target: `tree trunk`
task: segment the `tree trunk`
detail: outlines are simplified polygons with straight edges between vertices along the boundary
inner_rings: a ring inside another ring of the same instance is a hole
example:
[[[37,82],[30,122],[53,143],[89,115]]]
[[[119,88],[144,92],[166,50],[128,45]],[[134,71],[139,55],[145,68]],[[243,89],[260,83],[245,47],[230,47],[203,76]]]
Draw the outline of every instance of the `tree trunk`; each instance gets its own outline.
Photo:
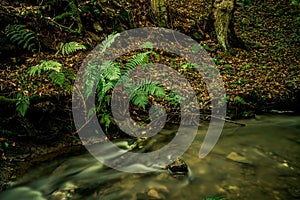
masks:
[[[213,8],[212,13],[214,23],[214,27],[217,37],[218,40],[221,45],[226,52],[233,53],[233,47],[237,47],[246,48],[245,45],[241,39],[237,37],[237,36],[234,29],[234,11],[236,0],[215,0],[213,4]]]
[[[160,27],[166,27],[168,24],[168,18],[167,9],[165,4],[165,0],[151,0],[151,9],[154,15],[155,20],[157,25]]]

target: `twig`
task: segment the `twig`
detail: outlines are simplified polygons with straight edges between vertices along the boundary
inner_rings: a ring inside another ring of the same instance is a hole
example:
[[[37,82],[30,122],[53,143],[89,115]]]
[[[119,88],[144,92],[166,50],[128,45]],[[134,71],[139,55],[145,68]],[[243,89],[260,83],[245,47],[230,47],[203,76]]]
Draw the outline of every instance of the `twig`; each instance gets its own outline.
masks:
[[[210,115],[210,117],[215,118],[220,120],[224,120],[226,122],[231,123],[242,126],[246,126],[246,124],[234,121],[226,119],[223,119],[216,116]]]

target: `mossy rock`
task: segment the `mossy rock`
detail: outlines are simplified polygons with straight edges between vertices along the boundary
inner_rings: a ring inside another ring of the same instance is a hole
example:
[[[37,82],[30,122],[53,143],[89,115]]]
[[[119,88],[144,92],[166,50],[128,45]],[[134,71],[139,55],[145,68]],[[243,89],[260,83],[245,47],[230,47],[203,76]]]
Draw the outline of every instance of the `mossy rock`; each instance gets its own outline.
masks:
[[[188,173],[188,167],[186,163],[181,159],[177,158],[179,159],[176,160],[172,163],[167,166],[167,168],[170,173],[170,174],[175,175],[187,175]]]

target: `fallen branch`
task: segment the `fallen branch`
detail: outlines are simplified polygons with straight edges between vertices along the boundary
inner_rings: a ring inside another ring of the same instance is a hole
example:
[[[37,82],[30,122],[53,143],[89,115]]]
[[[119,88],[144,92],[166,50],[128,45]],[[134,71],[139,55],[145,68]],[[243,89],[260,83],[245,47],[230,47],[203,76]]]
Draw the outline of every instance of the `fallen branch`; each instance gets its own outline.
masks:
[[[223,119],[216,116],[210,115],[210,117],[221,120],[224,120],[226,122],[231,123],[242,126],[246,126],[246,124],[234,121],[227,119]]]

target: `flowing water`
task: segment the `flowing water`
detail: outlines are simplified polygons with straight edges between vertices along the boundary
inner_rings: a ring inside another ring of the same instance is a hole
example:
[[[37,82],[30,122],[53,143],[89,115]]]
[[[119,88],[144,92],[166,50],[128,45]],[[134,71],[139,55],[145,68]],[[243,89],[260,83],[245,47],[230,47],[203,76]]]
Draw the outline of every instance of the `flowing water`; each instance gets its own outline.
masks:
[[[182,158],[189,167],[189,175],[171,175],[166,169],[148,173],[135,174],[122,172],[106,167],[87,153],[81,155],[53,161],[38,166],[33,169],[9,189],[0,194],[0,199],[7,200],[11,199],[34,200],[51,199],[55,200],[74,199],[99,199],[104,200],[123,199],[127,200],[144,199],[169,199],[196,200],[222,196],[229,200],[242,199],[270,200],[277,199],[287,200],[300,198],[300,116],[286,115],[261,115],[253,119],[238,121],[247,125],[243,127],[226,122],[224,129],[218,142],[211,153],[203,159],[198,158],[198,153],[207,129],[207,124],[202,124],[192,145],[184,154]],[[166,138],[172,139],[178,127],[169,125],[158,134],[153,146],[161,147],[166,144]],[[127,146],[125,142],[118,142],[119,145]]]

